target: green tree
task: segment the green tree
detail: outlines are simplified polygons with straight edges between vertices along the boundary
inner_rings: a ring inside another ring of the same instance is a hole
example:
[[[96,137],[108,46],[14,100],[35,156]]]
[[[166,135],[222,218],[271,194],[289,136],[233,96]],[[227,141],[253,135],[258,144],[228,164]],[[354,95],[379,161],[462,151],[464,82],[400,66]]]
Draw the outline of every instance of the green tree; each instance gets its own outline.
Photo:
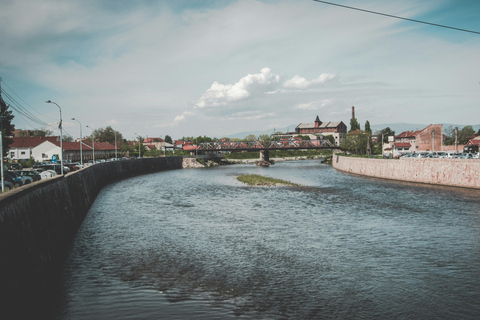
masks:
[[[458,143],[461,144],[466,144],[471,136],[475,134],[475,132],[472,126],[468,125],[470,126],[465,126],[465,127],[458,131]]]
[[[245,136],[245,141],[254,141],[256,140],[256,136],[252,134],[249,134],[246,138]]]
[[[335,139],[333,135],[327,135],[325,138],[329,141],[334,145],[335,145]]]
[[[11,123],[14,117],[8,106],[0,95],[0,129],[2,133],[3,157],[5,157],[8,153],[10,144],[14,141],[8,137],[12,136],[15,129],[14,125]]]
[[[258,140],[263,144],[261,145],[265,145],[268,144],[271,140],[269,135],[265,134],[264,135],[260,135],[258,138]]]
[[[355,154],[365,154],[367,153],[367,149],[369,138],[370,140],[370,135],[362,131],[358,130],[358,131],[347,133],[347,134],[342,142],[340,146],[345,149]]]
[[[119,132],[114,130],[111,126],[107,126],[106,128],[95,129],[93,133],[94,133],[95,141],[102,142],[107,142],[114,145],[115,143],[115,139],[118,143],[119,142],[123,139],[123,135]],[[88,139],[90,140],[92,136],[89,136]]]
[[[395,136],[395,131],[392,130],[388,127],[385,128],[377,132],[378,141],[380,142],[382,139],[382,132],[383,134],[383,141],[384,143],[388,142],[388,136]]]
[[[352,132],[357,130],[361,130],[360,125],[356,118],[352,118],[350,121],[350,130],[347,132]]]
[[[166,143],[168,143],[173,144],[173,140],[172,140],[171,136],[167,135],[165,135],[165,139],[164,139]]]
[[[367,120],[365,123],[365,132],[370,134],[371,136],[372,132],[369,121]]]

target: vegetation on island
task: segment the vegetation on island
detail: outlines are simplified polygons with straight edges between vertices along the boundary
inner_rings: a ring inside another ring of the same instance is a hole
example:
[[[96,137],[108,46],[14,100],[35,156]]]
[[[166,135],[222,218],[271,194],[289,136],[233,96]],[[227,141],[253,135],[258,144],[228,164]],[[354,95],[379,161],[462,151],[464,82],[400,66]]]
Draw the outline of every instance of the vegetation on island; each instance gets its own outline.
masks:
[[[275,186],[279,185],[290,186],[298,186],[300,185],[287,181],[286,181],[279,179],[268,177],[255,174],[247,174],[243,175],[237,176],[237,180],[251,186]]]

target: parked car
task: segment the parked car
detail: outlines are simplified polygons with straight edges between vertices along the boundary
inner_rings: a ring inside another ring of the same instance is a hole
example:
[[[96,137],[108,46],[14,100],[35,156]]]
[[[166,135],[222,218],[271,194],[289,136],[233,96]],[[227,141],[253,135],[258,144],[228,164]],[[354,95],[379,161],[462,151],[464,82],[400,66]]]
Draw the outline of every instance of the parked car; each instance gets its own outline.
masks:
[[[4,180],[4,191],[8,191],[14,188],[14,186],[10,181]],[[1,188],[0,190],[1,192]]]
[[[32,178],[33,182],[41,180],[41,177],[39,172],[35,170],[19,170],[14,172],[21,176],[27,176]]]
[[[15,176],[10,175],[8,172],[4,172],[4,180],[7,181],[11,182],[14,186],[14,187],[18,187],[23,185],[23,182],[21,178],[18,178]]]
[[[21,175],[16,172],[18,171],[9,171],[8,173],[13,176],[21,179],[23,184],[29,184],[33,182],[33,178],[29,176],[25,175]]]
[[[10,170],[20,170],[22,169],[22,165],[19,163],[12,163],[10,166]]]
[[[474,158],[472,153],[462,153],[459,158],[464,159],[472,159]]]

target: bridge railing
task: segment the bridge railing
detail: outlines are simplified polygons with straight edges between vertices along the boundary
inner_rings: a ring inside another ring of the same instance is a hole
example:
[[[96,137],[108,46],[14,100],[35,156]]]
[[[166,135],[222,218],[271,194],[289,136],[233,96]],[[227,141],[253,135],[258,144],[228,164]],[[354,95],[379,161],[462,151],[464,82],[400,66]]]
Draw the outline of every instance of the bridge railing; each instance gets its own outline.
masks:
[[[198,148],[199,151],[221,151],[244,150],[268,150],[291,149],[305,149],[336,148],[329,140],[280,140],[278,141],[271,141],[265,144],[259,141],[228,141],[206,142],[200,144]]]

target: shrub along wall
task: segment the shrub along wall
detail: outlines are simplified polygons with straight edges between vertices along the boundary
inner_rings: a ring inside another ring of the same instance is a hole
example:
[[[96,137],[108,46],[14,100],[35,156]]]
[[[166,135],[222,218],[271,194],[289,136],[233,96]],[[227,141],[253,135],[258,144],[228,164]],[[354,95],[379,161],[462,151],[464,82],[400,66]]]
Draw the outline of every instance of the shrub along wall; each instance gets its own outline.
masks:
[[[75,235],[90,207],[101,189],[105,186],[115,181],[138,175],[152,173],[165,170],[182,168],[182,157],[168,157],[166,158],[148,158],[97,164],[79,171],[21,187],[0,195],[0,291],[1,301],[0,316],[8,311],[21,312],[29,308],[41,307],[42,297],[48,296],[59,273],[61,266]]]

